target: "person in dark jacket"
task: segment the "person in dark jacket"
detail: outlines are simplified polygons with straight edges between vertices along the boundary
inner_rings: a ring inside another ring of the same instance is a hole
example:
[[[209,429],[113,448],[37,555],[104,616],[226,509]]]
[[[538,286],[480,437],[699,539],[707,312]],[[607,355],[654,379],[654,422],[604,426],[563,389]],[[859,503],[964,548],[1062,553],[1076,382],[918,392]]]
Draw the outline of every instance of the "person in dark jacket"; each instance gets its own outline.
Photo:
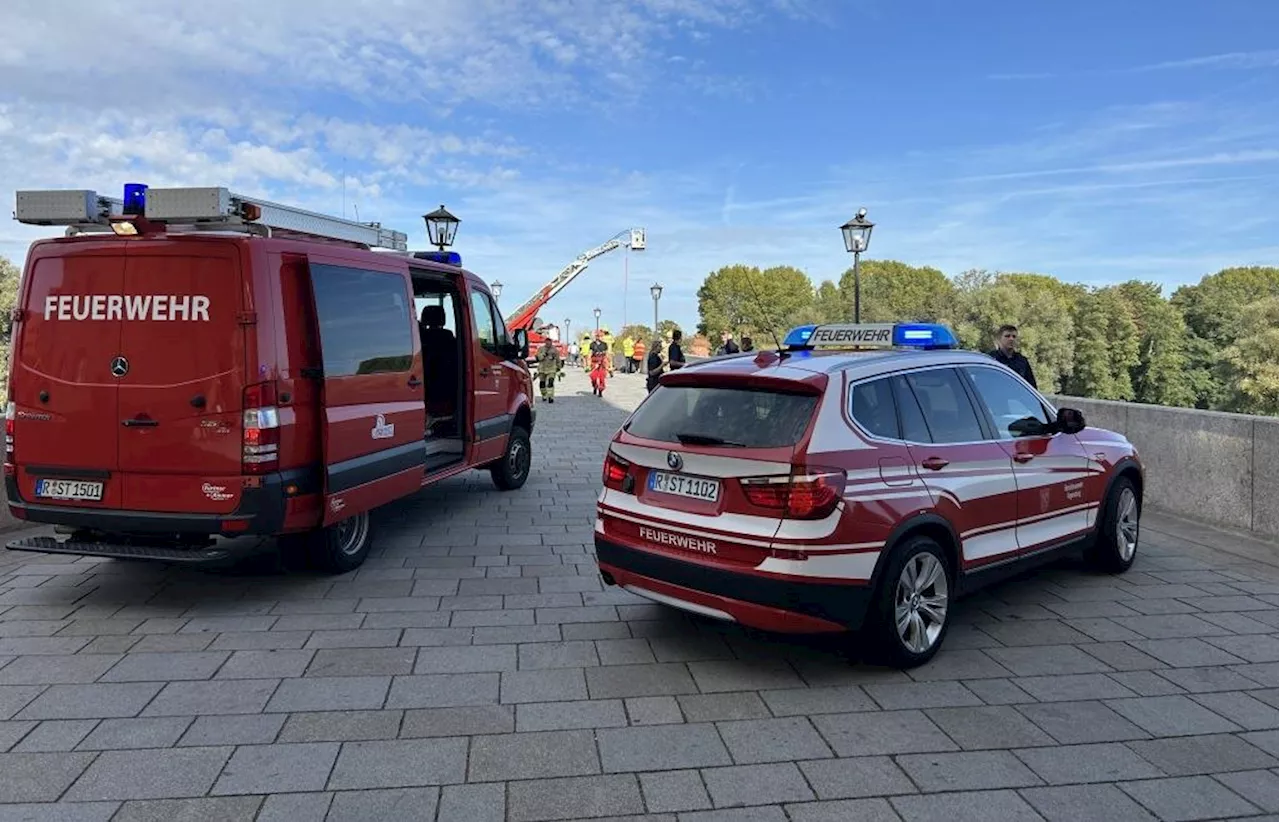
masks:
[[[1013,325],[1007,324],[1000,327],[996,335],[996,348],[988,353],[992,358],[1009,368],[1021,377],[1034,388],[1038,388],[1032,367],[1026,357],[1017,351],[1018,335],[1018,328]]]
[[[676,329],[672,331],[672,340],[668,348],[668,352],[667,361],[669,370],[675,370],[684,366],[686,362],[684,354],[681,346],[682,334],[681,330]]]

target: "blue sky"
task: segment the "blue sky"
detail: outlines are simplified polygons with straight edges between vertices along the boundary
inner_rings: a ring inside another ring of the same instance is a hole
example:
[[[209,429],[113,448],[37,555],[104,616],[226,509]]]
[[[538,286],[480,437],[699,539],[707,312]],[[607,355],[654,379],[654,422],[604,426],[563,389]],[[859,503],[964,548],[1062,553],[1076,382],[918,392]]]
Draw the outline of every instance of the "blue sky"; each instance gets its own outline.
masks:
[[[16,188],[88,187],[116,194],[125,180],[161,185],[216,185],[334,213],[346,212],[404,230],[425,247],[421,215],[443,202],[463,220],[456,245],[469,268],[506,284],[501,303],[511,310],[580,252],[632,226],[648,230],[646,252],[603,256],[549,305],[543,317],[583,327],[598,304],[608,325],[652,318],[649,283],[664,283],[663,313],[690,327],[696,320],[696,291],[707,272],[728,263],[799,266],[816,281],[837,276],[849,264],[836,227],[864,205],[877,225],[868,256],[934,265],[953,275],[969,268],[1044,272],[1095,285],[1136,277],[1176,287],[1227,265],[1277,263],[1277,7],[1263,2],[982,3],[803,0],[561,0],[515,4],[498,0],[430,0],[423,4],[225,0],[213,6],[151,7],[101,1],[68,14],[69,3],[7,4],[0,13],[0,172],[8,199]],[[6,221],[0,225],[0,253],[20,262],[29,242],[48,233]]]

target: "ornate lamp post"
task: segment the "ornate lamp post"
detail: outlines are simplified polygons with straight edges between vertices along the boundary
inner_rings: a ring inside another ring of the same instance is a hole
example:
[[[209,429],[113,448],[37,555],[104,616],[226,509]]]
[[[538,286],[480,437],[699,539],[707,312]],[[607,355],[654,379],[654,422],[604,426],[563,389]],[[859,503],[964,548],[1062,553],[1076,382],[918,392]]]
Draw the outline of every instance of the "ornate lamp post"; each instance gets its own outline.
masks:
[[[503,288],[501,281],[495,281],[489,284],[492,295],[495,300],[499,299]]]
[[[868,249],[870,238],[874,224],[866,220],[866,208],[860,208],[854,218],[840,227],[843,235],[846,250],[854,255],[854,280],[855,292],[854,323],[860,322],[860,285],[859,262],[860,254]]]
[[[571,322],[569,318],[565,318],[564,323],[565,332],[564,339],[566,345],[570,343],[572,339],[570,332],[570,324]]]
[[[600,328],[600,323],[601,309],[597,307],[593,309],[593,313],[595,320],[595,329],[598,333]]]
[[[650,292],[654,303],[654,326],[653,326],[655,338],[657,337],[659,320],[659,302],[663,290],[663,286],[655,282],[650,288]]]
[[[458,228],[460,220],[445,209],[443,204],[436,210],[423,216],[426,225],[430,243],[436,246],[442,252],[449,246],[453,244]]]

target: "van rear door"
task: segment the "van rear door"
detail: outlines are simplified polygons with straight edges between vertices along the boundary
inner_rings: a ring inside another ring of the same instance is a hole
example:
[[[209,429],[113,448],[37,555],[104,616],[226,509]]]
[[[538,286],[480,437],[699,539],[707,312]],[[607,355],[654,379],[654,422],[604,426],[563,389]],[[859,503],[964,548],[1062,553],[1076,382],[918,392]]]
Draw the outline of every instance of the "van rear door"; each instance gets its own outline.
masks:
[[[23,309],[14,342],[11,395],[15,408],[13,460],[18,467],[16,476],[21,497],[30,503],[119,508],[121,504],[121,488],[117,477],[118,381],[111,368],[121,349],[121,314],[125,264],[124,242],[108,241],[101,243],[48,244],[36,247],[26,272]]]
[[[323,450],[325,466],[325,525],[329,525],[413,493],[421,487],[426,465],[425,432],[425,405],[418,328],[413,311],[413,293],[407,266],[399,270],[377,270],[342,260],[311,255],[308,260],[314,316],[320,344],[323,376]]]
[[[119,459],[124,507],[131,510],[219,514],[233,511],[239,503],[242,470],[241,413],[246,378],[245,321],[252,302],[241,270],[240,243],[209,239],[185,238],[177,240],[132,243],[125,267],[119,353],[127,361],[127,372],[119,380],[119,403],[114,425],[119,441]]]

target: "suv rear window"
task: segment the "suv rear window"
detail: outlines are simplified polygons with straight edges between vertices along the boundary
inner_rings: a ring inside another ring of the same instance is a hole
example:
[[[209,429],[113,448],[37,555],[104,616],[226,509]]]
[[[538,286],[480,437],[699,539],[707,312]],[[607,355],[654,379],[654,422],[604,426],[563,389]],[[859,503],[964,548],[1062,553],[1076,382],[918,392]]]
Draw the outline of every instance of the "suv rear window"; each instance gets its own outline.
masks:
[[[660,386],[636,412],[625,429],[634,436],[670,443],[720,445],[754,448],[786,447],[795,445],[807,427],[818,402],[818,396],[753,389],[695,386]]]

